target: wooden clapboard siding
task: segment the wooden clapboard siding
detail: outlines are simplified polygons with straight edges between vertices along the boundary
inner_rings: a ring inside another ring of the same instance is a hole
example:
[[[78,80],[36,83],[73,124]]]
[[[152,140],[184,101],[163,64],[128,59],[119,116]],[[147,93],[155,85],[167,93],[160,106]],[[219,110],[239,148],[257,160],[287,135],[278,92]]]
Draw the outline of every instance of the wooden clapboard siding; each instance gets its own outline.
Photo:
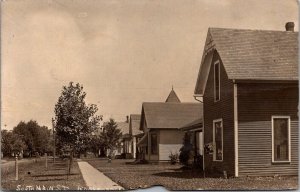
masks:
[[[284,83],[257,83],[253,84],[247,83],[242,84],[238,84],[237,92],[238,92],[238,122],[239,164],[239,176],[254,175],[273,175],[277,174],[282,175],[298,175],[298,119],[297,115],[298,99],[298,84]],[[291,120],[291,163],[272,163],[272,123],[271,121],[272,115],[277,115],[290,116]]]
[[[159,132],[159,160],[162,161],[170,160],[169,157],[170,153],[178,153],[179,155],[179,149],[182,147],[184,135],[184,132],[180,130],[176,129],[161,129]]]
[[[159,144],[159,161],[170,161],[169,155],[172,153],[175,154],[177,153],[179,156],[180,150],[180,148],[184,145],[180,144]]]
[[[228,175],[234,175],[234,125],[234,111],[233,88],[233,84],[232,80],[229,80],[224,68],[222,61],[217,52],[215,52],[212,61],[203,97],[204,125],[204,144],[208,143],[213,142],[213,120],[222,118],[223,122],[223,162],[213,162],[213,154],[205,154],[205,169],[207,170],[216,168],[220,171],[227,171]],[[214,102],[214,64],[218,59],[220,62],[220,101]]]

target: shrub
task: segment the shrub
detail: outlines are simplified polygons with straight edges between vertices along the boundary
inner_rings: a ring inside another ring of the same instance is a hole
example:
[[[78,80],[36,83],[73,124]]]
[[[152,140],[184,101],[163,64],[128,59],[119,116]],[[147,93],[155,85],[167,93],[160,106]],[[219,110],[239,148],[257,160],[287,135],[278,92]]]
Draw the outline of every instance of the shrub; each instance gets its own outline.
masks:
[[[180,163],[186,166],[188,165],[188,160],[189,160],[192,149],[193,148],[191,143],[190,142],[190,134],[187,132],[184,137],[183,141],[183,145],[180,150],[180,154],[179,157]]]
[[[176,164],[178,161],[179,156],[178,153],[174,153],[174,155],[171,151],[171,154],[169,156],[171,164]]]

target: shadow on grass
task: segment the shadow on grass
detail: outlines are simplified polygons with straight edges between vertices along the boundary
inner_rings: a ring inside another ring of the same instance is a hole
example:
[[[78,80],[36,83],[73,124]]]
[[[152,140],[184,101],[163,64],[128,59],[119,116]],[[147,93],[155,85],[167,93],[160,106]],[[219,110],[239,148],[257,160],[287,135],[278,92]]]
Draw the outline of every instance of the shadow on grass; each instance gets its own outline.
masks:
[[[69,174],[51,174],[37,175],[32,175],[32,177],[45,177],[50,176],[48,177],[55,176],[66,176],[79,175],[78,173],[73,173]]]
[[[66,166],[68,164],[55,164],[52,166],[59,167]]]
[[[65,178],[56,178],[52,179],[38,179],[35,181],[58,181],[65,180]]]
[[[61,168],[53,168],[50,170],[67,170],[67,168],[63,167]]]
[[[190,179],[197,178],[204,178],[203,174],[202,172],[192,171],[178,171],[178,168],[176,171],[172,172],[162,172],[151,174],[153,175],[161,177],[165,177],[178,178]]]

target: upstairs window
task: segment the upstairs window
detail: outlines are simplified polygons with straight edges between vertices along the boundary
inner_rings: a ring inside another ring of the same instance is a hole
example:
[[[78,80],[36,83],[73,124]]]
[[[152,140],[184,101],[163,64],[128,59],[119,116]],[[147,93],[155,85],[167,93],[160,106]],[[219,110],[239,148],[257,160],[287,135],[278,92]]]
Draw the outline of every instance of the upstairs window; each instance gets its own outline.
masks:
[[[151,154],[158,154],[158,148],[157,145],[158,147],[157,140],[157,134],[151,134]]]
[[[213,160],[216,161],[223,161],[223,126],[222,119],[218,119],[213,121],[213,144],[214,148],[213,153]]]
[[[217,60],[214,64],[214,98],[215,102],[220,100],[220,62],[218,61]]]
[[[288,116],[273,116],[272,119],[272,162],[289,162],[290,160],[290,117]]]

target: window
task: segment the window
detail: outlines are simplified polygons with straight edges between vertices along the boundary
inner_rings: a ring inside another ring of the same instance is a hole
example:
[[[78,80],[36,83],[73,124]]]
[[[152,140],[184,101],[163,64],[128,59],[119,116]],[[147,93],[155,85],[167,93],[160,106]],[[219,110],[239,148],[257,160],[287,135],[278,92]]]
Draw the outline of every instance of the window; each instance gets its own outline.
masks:
[[[215,101],[219,101],[220,99],[220,62],[218,61],[217,60],[214,64],[214,97]]]
[[[289,162],[290,160],[290,117],[288,116],[273,116],[272,119],[272,162]]]
[[[213,153],[213,160],[216,161],[223,161],[223,126],[222,119],[218,119],[213,121],[213,144],[214,148]]]
[[[151,134],[151,154],[158,154],[157,141],[157,134]]]

